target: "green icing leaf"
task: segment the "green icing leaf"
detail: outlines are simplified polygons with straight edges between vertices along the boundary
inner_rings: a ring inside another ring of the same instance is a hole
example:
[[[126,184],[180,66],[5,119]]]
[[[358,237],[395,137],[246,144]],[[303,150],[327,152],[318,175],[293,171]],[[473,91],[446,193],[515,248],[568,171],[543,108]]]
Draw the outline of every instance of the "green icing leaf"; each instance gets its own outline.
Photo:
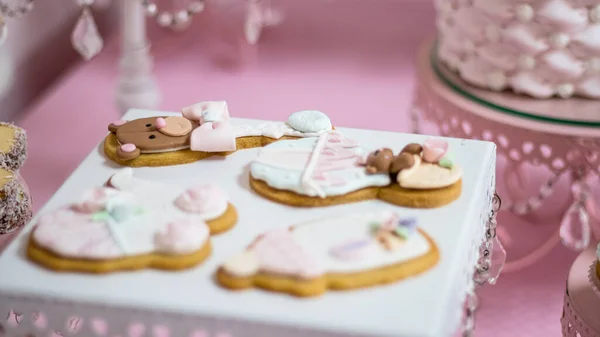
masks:
[[[452,160],[447,157],[443,157],[439,162],[439,164],[441,167],[451,169],[453,166],[453,164]]]
[[[99,211],[101,212],[97,212],[92,215],[92,220],[95,221],[104,221],[110,218],[110,214],[106,211]]]
[[[410,234],[410,232],[407,228],[399,226],[400,227],[396,227],[395,232],[397,235],[404,239],[408,239]]]
[[[381,224],[376,222],[372,223],[370,225],[371,232],[375,232],[378,231],[381,226]]]

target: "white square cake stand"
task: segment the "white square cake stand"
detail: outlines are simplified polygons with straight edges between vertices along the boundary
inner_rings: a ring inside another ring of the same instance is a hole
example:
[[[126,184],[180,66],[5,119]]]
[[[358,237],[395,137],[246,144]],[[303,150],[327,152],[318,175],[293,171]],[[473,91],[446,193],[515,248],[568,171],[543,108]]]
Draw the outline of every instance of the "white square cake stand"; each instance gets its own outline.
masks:
[[[379,201],[369,201],[347,205],[311,209],[290,207],[274,203],[258,196],[249,189],[247,165],[257,156],[259,149],[243,150],[224,158],[213,158],[186,165],[157,168],[136,168],[134,174],[139,177],[181,185],[204,181],[218,182],[229,194],[232,202],[239,210],[239,221],[233,230],[213,238],[214,252],[205,263],[188,271],[168,272],[151,270],[117,273],[102,276],[48,271],[26,260],[24,248],[35,218],[7,248],[0,258],[0,323],[7,337],[46,336],[53,331],[58,331],[64,336],[84,336],[229,337],[360,336],[443,337],[452,335],[459,327],[463,313],[463,303],[474,287],[474,272],[489,269],[480,261],[489,255],[489,246],[485,244],[493,234],[495,171],[496,148],[493,143],[449,138],[450,147],[464,170],[462,194],[458,200],[444,207],[428,210],[401,208]],[[441,251],[441,261],[435,268],[417,277],[389,285],[347,292],[330,292],[318,298],[304,299],[257,290],[233,292],[220,288],[212,278],[219,263],[241,250],[263,231],[325,216],[390,208],[418,218],[423,227],[436,241]],[[104,184],[120,167],[105,159],[101,143],[73,173],[40,212],[45,212],[74,201],[88,188]],[[344,135],[359,142],[368,150],[386,146],[397,152],[409,142],[422,142],[426,136],[340,128]],[[149,116],[171,115],[171,113],[143,110],[131,110],[124,116],[127,120]],[[3,318],[10,311],[17,313],[19,324],[8,324]],[[262,121],[234,119],[234,123],[258,124]]]

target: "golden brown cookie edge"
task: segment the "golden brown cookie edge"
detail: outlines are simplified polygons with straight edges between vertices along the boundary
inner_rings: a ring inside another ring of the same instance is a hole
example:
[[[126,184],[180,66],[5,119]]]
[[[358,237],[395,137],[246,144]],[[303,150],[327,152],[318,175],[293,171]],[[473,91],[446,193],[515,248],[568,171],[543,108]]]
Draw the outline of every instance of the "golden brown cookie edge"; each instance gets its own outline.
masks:
[[[153,253],[113,259],[94,260],[65,257],[59,255],[41,246],[34,241],[33,230],[29,237],[26,251],[28,259],[50,270],[61,272],[76,272],[96,274],[105,274],[115,272],[133,271],[145,269],[150,269],[169,270],[173,271],[187,269],[191,268],[205,261],[210,255],[212,251],[212,246],[209,238],[204,246],[200,249],[190,254],[182,255],[170,255]]]
[[[249,277],[237,277],[230,274],[221,267],[216,274],[217,281],[222,287],[232,290],[241,290],[254,287],[270,291],[284,293],[295,296],[302,297],[320,296],[328,290],[349,290],[386,284],[403,280],[410,277],[414,277],[431,269],[439,262],[440,256],[439,249],[431,237],[424,230],[419,229],[420,234],[424,236],[430,245],[430,249],[426,254],[410,260],[387,266],[354,273],[327,273],[323,277],[307,280],[301,280],[297,278],[266,273],[262,273]]]

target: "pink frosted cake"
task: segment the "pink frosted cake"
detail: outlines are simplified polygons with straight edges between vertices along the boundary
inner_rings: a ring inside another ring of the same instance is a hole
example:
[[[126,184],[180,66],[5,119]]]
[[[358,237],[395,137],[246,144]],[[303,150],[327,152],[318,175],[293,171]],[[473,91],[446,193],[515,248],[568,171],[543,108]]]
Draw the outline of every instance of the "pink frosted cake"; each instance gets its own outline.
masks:
[[[438,59],[471,85],[495,91],[509,90],[540,99],[556,96],[564,98],[575,96],[600,99],[600,0],[435,0],[439,35]]]

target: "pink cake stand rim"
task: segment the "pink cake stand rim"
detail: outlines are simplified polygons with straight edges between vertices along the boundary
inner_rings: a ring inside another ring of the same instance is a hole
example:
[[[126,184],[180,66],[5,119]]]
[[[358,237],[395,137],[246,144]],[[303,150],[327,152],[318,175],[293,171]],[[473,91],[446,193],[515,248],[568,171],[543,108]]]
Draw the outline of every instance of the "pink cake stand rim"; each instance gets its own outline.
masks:
[[[456,91],[456,89],[444,80],[438,73],[432,57],[435,53],[436,39],[432,38],[423,44],[419,53],[417,70],[420,74],[418,75],[425,80],[434,92],[443,97],[453,102],[457,106],[482,118],[523,129],[559,135],[583,137],[596,137],[600,138],[600,122],[595,123],[599,126],[583,126],[576,123],[560,123],[556,122],[552,123],[538,118],[527,117],[511,113],[502,112],[488,104],[484,105],[480,101],[486,101],[480,99],[474,100]]]

